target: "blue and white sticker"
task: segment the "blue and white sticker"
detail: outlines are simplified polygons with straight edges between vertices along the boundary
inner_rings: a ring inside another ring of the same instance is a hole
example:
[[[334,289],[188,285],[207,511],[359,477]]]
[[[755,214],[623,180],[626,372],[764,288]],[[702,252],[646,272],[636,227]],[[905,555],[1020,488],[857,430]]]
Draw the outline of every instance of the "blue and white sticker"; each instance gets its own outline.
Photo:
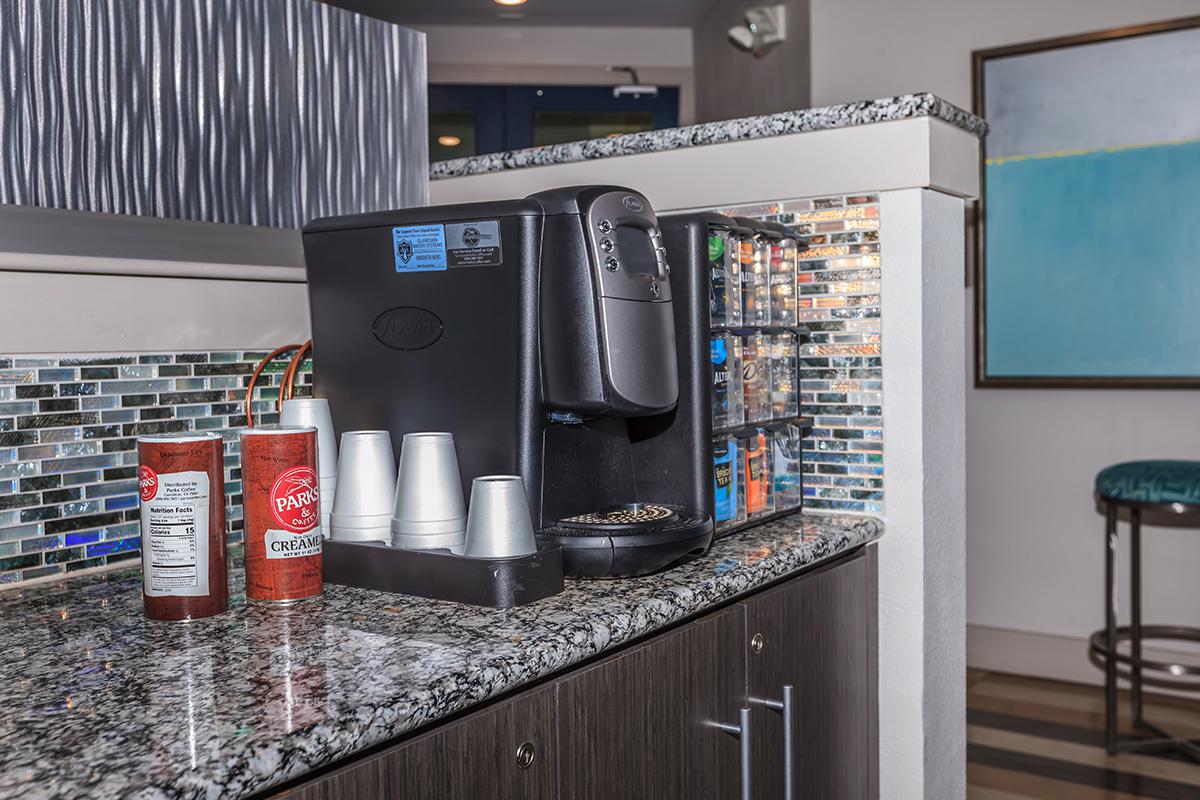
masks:
[[[444,225],[439,224],[403,226],[393,227],[393,235],[395,266],[396,272],[440,271],[447,269],[446,245]]]

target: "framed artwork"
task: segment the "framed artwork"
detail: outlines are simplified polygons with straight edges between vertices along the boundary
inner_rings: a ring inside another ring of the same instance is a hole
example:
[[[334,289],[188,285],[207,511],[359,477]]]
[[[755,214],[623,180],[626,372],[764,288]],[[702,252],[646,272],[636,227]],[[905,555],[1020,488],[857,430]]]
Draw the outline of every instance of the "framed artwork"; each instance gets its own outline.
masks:
[[[990,130],[984,142],[976,278],[976,385],[986,387],[1200,387],[1200,17],[974,52],[974,111],[988,120]]]

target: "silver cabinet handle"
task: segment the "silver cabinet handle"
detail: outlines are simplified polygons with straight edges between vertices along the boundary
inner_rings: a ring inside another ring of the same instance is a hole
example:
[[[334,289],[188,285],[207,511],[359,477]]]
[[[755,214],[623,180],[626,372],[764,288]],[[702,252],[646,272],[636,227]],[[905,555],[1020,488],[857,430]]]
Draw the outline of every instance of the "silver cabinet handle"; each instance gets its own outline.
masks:
[[[751,800],[751,731],[750,720],[751,708],[744,707],[739,710],[739,724],[735,725],[726,723],[712,723],[714,727],[737,738],[740,745],[741,771],[741,800]]]
[[[763,701],[764,705],[782,714],[784,723],[784,800],[794,800],[794,686],[790,684],[783,684],[782,689],[782,701],[768,699]]]

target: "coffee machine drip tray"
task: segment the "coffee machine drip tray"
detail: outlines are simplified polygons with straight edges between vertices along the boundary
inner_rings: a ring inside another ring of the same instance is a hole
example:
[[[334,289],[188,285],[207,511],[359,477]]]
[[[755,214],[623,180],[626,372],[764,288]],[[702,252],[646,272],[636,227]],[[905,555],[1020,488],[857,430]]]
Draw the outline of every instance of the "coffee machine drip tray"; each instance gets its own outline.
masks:
[[[713,525],[711,518],[704,512],[666,504],[632,503],[606,507],[593,512],[563,519],[541,531],[539,537],[545,544],[561,547],[565,574],[569,576],[595,578],[640,576],[659,570],[690,554],[704,552],[712,541]]]
[[[570,517],[560,521],[560,525],[568,527],[578,527],[589,528],[596,526],[628,528],[647,523],[664,523],[678,518],[678,511],[666,505],[634,503],[611,506],[597,512]]]

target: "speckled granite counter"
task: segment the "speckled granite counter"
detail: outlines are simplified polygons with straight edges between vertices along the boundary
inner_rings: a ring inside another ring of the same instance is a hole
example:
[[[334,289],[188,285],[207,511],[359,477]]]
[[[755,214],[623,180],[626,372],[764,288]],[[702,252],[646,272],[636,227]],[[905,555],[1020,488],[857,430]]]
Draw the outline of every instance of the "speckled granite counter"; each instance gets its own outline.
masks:
[[[984,120],[930,93],[920,93],[838,105],[812,108],[638,133],[479,155],[432,163],[430,170],[431,180],[482,174],[506,170],[676,149],[922,117],[934,117],[977,136],[985,134],[988,126]]]
[[[330,585],[323,598],[291,607],[245,606],[241,568],[233,571],[230,613],[189,624],[152,623],[143,619],[138,571],[79,578],[57,585],[0,593],[0,636],[5,645],[4,667],[0,667],[0,797],[45,798],[112,797],[160,798],[237,798],[271,787],[711,607],[772,580],[879,538],[883,524],[872,518],[807,514],[780,519],[717,542],[705,556],[657,575],[620,581],[570,582],[565,593],[522,608],[498,611]]]

